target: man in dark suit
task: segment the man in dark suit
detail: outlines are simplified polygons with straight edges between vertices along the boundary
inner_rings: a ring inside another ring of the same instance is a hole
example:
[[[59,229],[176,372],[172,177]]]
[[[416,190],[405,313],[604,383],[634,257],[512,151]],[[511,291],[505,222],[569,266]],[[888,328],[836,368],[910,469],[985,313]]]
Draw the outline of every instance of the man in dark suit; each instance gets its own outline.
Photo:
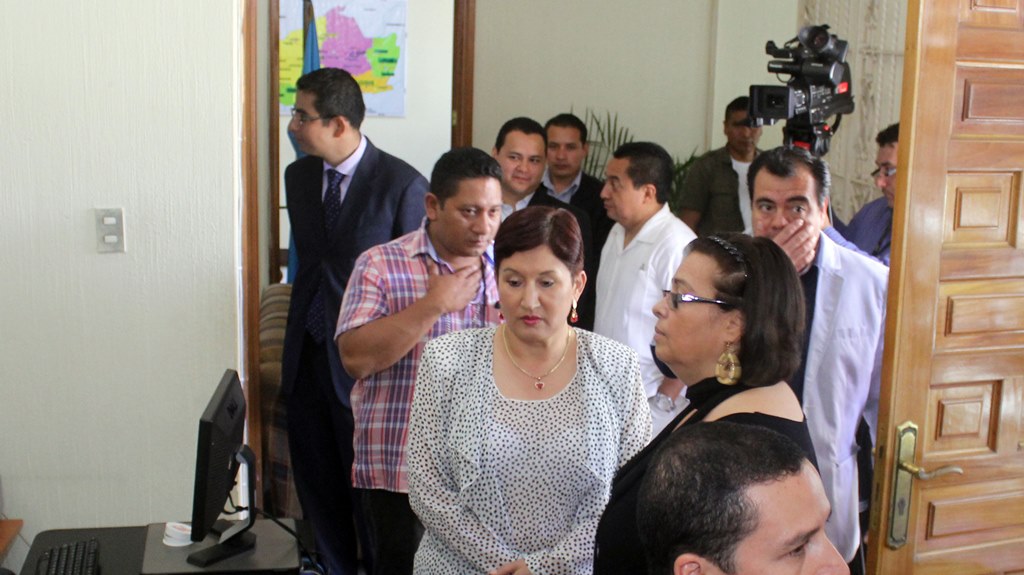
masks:
[[[492,154],[502,167],[502,221],[515,211],[530,206],[540,205],[567,209],[575,216],[581,229],[585,252],[584,270],[588,278],[587,285],[577,303],[578,327],[589,330],[593,329],[595,299],[593,286],[599,254],[594,252],[592,228],[588,215],[581,209],[550,196],[541,184],[546,164],[546,133],[541,125],[533,119],[525,117],[517,117],[508,121],[500,128]]]
[[[352,497],[351,484],[353,418],[348,396],[355,381],[342,369],[339,353],[333,341],[341,300],[356,258],[365,250],[419,228],[425,213],[426,179],[405,162],[377,149],[359,130],[366,111],[359,85],[347,71],[327,67],[300,77],[289,130],[307,156],[291,164],[284,172],[288,213],[299,262],[291,300],[282,361],[282,393],[285,397],[291,461],[296,487],[305,518],[311,522],[316,535],[317,548],[326,561],[330,573],[355,574],[358,568],[353,514],[360,515]]]
[[[583,165],[589,151],[587,126],[580,118],[570,113],[563,113],[555,116],[547,121],[544,127],[547,141],[547,166],[542,182],[549,195],[583,210],[590,219],[593,235],[593,249],[595,254],[600,254],[610,231],[615,223],[608,215],[600,195],[605,182],[584,172]],[[591,277],[591,282],[595,281],[596,277]]]

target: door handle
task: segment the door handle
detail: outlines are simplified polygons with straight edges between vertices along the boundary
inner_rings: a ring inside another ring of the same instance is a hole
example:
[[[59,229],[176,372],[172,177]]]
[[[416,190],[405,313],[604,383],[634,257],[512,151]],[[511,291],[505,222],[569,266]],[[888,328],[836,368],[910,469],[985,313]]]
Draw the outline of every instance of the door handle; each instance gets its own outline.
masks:
[[[910,473],[920,480],[930,480],[936,477],[949,474],[956,474],[963,475],[964,471],[962,467],[956,466],[943,466],[933,471],[929,471],[912,463],[904,461],[900,461],[898,465],[902,469]]]
[[[896,464],[893,468],[892,493],[889,510],[889,526],[886,543],[892,549],[898,549],[906,544],[908,535],[911,502],[914,478],[926,481],[947,474],[964,474],[964,470],[958,466],[946,466],[930,471],[915,464],[918,427],[913,421],[906,421],[896,428]]]

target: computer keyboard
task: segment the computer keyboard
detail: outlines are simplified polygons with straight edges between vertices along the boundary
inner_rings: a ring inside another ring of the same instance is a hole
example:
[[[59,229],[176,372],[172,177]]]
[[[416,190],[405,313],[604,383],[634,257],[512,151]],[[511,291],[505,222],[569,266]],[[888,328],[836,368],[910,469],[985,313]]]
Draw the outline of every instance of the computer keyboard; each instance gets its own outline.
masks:
[[[36,571],[36,575],[95,575],[99,574],[98,563],[98,541],[94,539],[87,539],[68,543],[48,549],[40,558]]]

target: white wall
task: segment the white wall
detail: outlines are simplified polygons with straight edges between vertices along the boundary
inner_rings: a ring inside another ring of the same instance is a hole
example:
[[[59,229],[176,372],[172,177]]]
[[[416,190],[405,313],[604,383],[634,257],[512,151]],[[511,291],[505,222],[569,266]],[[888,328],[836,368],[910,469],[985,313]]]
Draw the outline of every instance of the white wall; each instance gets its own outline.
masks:
[[[477,12],[473,145],[490,151],[500,125],[512,116],[527,115],[541,122],[572,107],[580,117],[587,107],[603,115],[606,111],[618,114],[620,123],[630,128],[636,139],[656,141],[680,158],[724,144],[720,126],[726,104],[738,95],[746,94],[750,84],[779,82],[765,71],[768,59],[763,50],[767,40],[783,41],[796,35],[796,0],[642,0],[630,3],[613,0],[521,0],[517,2],[478,2]],[[777,128],[765,129],[764,143],[782,142]]]
[[[767,72],[768,61],[773,58],[765,54],[765,45],[770,39],[780,46],[797,35],[797,0],[716,0],[715,8],[712,79],[713,94],[707,122],[711,138],[709,148],[718,148],[726,144],[723,126],[726,106],[737,96],[749,94],[749,85],[754,84],[782,85],[777,77]],[[762,149],[768,149],[782,144],[782,125],[764,126],[759,144]]]
[[[60,2],[3,2],[0,32],[0,246],[0,513],[24,519],[26,540],[43,530],[78,526],[123,525],[189,518],[197,418],[224,369],[238,365],[238,319],[239,75],[238,62],[240,19],[236,1],[121,2],[113,0],[67,0]],[[96,254],[93,208],[123,206],[127,224],[127,254]],[[28,548],[19,540],[3,564],[17,570]]]
[[[806,24],[830,24],[832,33],[849,42],[848,60],[853,78],[854,113],[845,117],[832,141],[832,147],[827,157],[832,174],[832,204],[836,216],[848,222],[860,207],[880,195],[870,174],[875,168],[874,161],[877,153],[876,134],[887,126],[899,120],[902,95],[903,56],[906,31],[907,3],[899,0],[882,0],[870,2],[850,2],[846,0],[800,0],[801,23]]]

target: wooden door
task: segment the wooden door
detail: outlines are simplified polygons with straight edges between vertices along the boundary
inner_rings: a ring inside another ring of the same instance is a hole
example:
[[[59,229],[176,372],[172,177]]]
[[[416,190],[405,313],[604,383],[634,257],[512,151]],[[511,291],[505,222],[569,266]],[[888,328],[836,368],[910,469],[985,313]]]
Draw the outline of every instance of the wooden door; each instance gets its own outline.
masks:
[[[902,103],[897,202],[887,324],[886,345],[868,572],[879,574],[989,574],[1024,573],[1024,304],[1024,223],[1021,213],[1022,172],[1024,168],[1024,0],[910,0]],[[897,425],[912,421],[920,428],[911,462],[929,471],[955,465],[963,470],[927,480],[912,478],[910,496],[893,498],[897,450]],[[906,521],[906,544],[898,546],[900,520]]]

